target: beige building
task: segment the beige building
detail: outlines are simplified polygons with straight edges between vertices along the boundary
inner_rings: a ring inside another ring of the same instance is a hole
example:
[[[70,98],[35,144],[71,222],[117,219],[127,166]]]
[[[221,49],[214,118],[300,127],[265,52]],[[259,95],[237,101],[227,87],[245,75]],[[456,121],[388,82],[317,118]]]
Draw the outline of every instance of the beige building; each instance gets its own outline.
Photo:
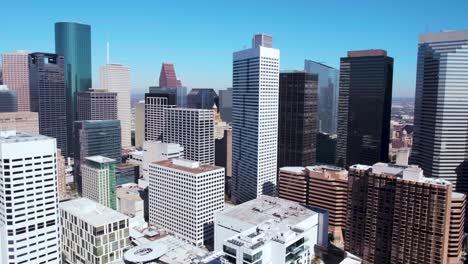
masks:
[[[30,111],[30,91],[29,68],[29,53],[25,51],[18,51],[13,53],[8,53],[2,54],[2,58],[3,84],[7,85],[9,89],[17,92],[18,106],[18,111]]]
[[[66,181],[66,168],[65,159],[63,155],[62,154],[60,149],[58,149],[57,152],[57,168],[58,186],[59,200],[61,201],[67,198]]]
[[[135,147],[143,147],[143,143],[145,139],[145,102],[143,101],[139,101],[135,106]]]
[[[14,130],[22,132],[35,134],[39,134],[39,129],[38,112],[2,112],[0,115],[0,130]]]

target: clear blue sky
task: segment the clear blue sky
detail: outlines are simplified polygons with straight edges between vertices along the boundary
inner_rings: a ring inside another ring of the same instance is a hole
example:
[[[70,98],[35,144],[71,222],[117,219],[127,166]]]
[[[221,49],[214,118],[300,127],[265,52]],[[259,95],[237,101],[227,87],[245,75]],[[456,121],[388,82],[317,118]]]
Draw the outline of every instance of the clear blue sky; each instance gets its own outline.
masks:
[[[99,65],[105,64],[107,36],[111,43],[111,62],[122,63],[130,66],[133,92],[144,92],[148,86],[157,84],[161,63],[166,61],[175,63],[178,76],[187,87],[210,87],[221,89],[231,86],[232,52],[243,49],[244,45],[250,46],[251,34],[260,32],[272,34],[274,38],[274,46],[281,50],[281,70],[303,69],[303,62],[306,58],[323,62],[339,68],[339,58],[346,55],[347,50],[377,48],[386,49],[395,60],[394,81],[394,96],[414,96],[416,65],[417,35],[429,31],[468,29],[468,0],[444,1],[425,0],[421,1],[355,1],[311,0],[305,1],[245,0],[223,1],[180,1],[174,0],[158,1],[109,1],[93,0],[57,1],[53,0],[37,1],[5,0],[1,5],[0,53],[18,50],[54,52],[54,21],[75,21],[90,24],[92,28],[93,84],[97,85]]]

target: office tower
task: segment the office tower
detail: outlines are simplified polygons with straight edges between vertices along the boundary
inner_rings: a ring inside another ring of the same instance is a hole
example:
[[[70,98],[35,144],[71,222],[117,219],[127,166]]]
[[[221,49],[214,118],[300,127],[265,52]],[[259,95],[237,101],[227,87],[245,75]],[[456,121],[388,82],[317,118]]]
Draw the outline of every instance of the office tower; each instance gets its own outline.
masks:
[[[153,225],[159,226],[173,233],[177,236],[197,246],[201,246],[211,243],[214,237],[214,233],[213,222],[215,213],[224,209],[224,168],[188,160],[173,159],[156,162],[150,164],[149,202],[150,213],[149,218],[149,223]]]
[[[175,64],[169,63],[163,63],[161,69],[159,80],[159,86],[162,87],[177,87],[177,88],[182,86],[181,81],[177,79],[175,70],[174,65]]]
[[[383,50],[365,50],[363,51],[349,51],[347,57],[341,58],[340,71],[339,106],[336,155],[336,164],[341,167],[347,167],[354,164],[373,164],[380,161],[388,161],[390,130],[390,121],[392,94],[393,64],[393,58],[387,56],[387,52]]]
[[[77,98],[78,120],[113,120],[117,119],[117,93],[109,91],[105,89],[89,89],[89,91],[77,93]]]
[[[318,75],[318,102],[317,107],[318,111],[318,125],[319,131],[331,134],[336,134],[337,128],[338,105],[339,97],[339,70],[333,68],[324,64],[310,60],[305,60],[305,72]]]
[[[157,141],[162,140],[163,132],[165,125],[167,121],[164,117],[164,109],[169,108],[175,108],[175,98],[165,95],[153,93],[145,93],[145,106],[144,113],[145,117],[144,124],[145,141]]]
[[[192,89],[187,96],[187,107],[191,108],[204,109],[212,109],[214,105],[219,106],[219,100],[218,96],[214,90],[215,89],[207,88],[199,88],[195,89]]]
[[[273,43],[272,37],[271,35],[263,34],[256,34],[253,36],[252,43],[252,48],[256,48],[263,47],[272,48],[272,41]]]
[[[68,142],[74,139],[68,136],[67,131],[67,114],[66,95],[67,89],[65,84],[64,67],[64,57],[60,55],[45,53],[31,53],[29,56],[30,100],[30,109],[34,112],[38,112],[39,116],[39,133],[43,135],[49,136],[57,139],[57,147],[62,150],[62,153],[69,153],[68,146]]]
[[[168,143],[163,143],[159,141],[145,141],[143,145],[143,155],[141,159],[141,165],[142,177],[145,181],[149,182],[149,167],[150,163],[164,160],[175,159],[180,159],[184,158],[184,148],[180,144]]]
[[[45,136],[22,133],[11,130],[9,131],[0,131],[0,176],[2,180],[0,184],[2,191],[0,212],[0,221],[2,225],[2,235],[0,240],[1,248],[0,263],[61,263],[59,220],[56,163],[56,152],[57,148],[55,139]]]
[[[177,107],[187,107],[187,87],[166,87],[150,86],[149,89],[149,93],[150,93],[155,96],[156,95],[159,97],[167,97],[170,105],[177,105]]]
[[[72,156],[74,149],[73,145],[74,127],[74,123],[77,119],[77,92],[85,92],[88,88],[92,87],[91,74],[91,26],[72,22],[57,22],[55,25],[55,53],[63,56],[64,62],[65,83],[67,88],[66,100],[67,110],[67,119],[68,151],[63,153],[67,156]]]
[[[116,186],[119,186],[130,183],[137,183],[139,178],[139,166],[133,164],[127,163],[117,164],[115,170]]]
[[[15,130],[21,132],[29,133],[34,134],[39,134],[39,128],[38,113],[34,112],[4,112],[0,114],[0,130]]]
[[[58,193],[59,201],[61,201],[67,198],[66,176],[66,167],[65,158],[62,154],[61,150],[57,148],[57,153],[56,157],[57,161],[57,173]]]
[[[276,193],[277,162],[279,80],[279,64],[280,50],[256,45],[252,48],[233,53],[233,136],[232,163],[233,188],[234,201],[243,202],[256,198],[259,194],[268,194],[272,195]]]
[[[317,209],[312,209],[299,203],[279,198],[261,195],[256,199],[237,206],[230,207],[215,215],[215,251],[221,251],[225,254],[223,258],[229,263],[239,264],[248,263],[269,263],[273,264],[294,263],[312,263],[315,256],[314,248],[328,247],[327,214]]]
[[[350,166],[348,185],[348,209],[345,238],[345,250],[362,258],[365,263],[415,263],[459,263],[463,255],[463,232],[465,203],[466,195],[452,192],[452,184],[444,180],[424,177],[422,169],[416,166],[399,166],[382,163],[377,163],[372,166],[356,165]]]
[[[428,176],[448,180],[454,185],[457,191],[468,193],[468,154],[466,145],[468,141],[468,130],[466,123],[468,116],[468,80],[465,72],[468,68],[468,58],[463,54],[468,51],[468,30],[461,31],[453,31],[423,34],[419,36],[415,108],[413,145],[410,162],[419,165]]]
[[[0,66],[0,85],[4,84],[3,83],[3,69],[1,65]]]
[[[80,166],[82,183],[82,196],[99,203],[105,206],[116,210],[116,181],[115,170],[116,160],[101,156],[91,156],[85,158],[85,162]]]
[[[8,86],[10,90],[16,91],[17,95],[18,105],[18,111],[30,111],[30,101],[29,80],[28,57],[28,52],[24,51],[18,51],[14,53],[8,53],[2,54],[2,71],[3,84]]]
[[[347,204],[348,176],[348,172],[344,169],[332,166],[320,165],[321,166],[299,167],[286,167],[280,168],[279,177],[278,196],[285,199],[312,206],[328,210],[329,214],[329,231],[334,235],[334,245],[343,245],[342,230],[346,227]]]
[[[131,91],[130,76],[129,67],[119,64],[107,64],[100,67],[100,82],[101,88],[107,89],[109,92],[113,92],[117,93],[117,117],[121,122],[121,133],[122,147],[125,148],[131,147],[131,107],[130,103]]]
[[[225,168],[226,172],[226,176],[231,177],[232,175],[232,130],[231,128],[227,128],[223,130],[223,136],[220,138],[215,138],[215,165],[220,166]]]
[[[219,107],[222,120],[228,123],[232,123],[232,88],[228,88],[225,90],[220,90],[219,93]]]
[[[145,139],[145,102],[146,101],[142,100],[135,105],[135,147],[140,148],[143,146],[143,143]]]
[[[209,164],[213,165],[215,160],[215,154],[214,123],[214,115],[213,110],[180,108],[166,108],[164,111],[165,128],[163,132],[163,142],[168,143],[176,143],[181,145],[184,149],[184,157],[190,160],[197,161],[203,164]]]
[[[17,92],[13,90],[9,90],[7,86],[5,85],[0,85],[0,113],[5,112],[17,112],[18,110],[18,103]]]
[[[319,164],[335,164],[336,156],[336,143],[337,139],[336,134],[331,135],[323,132],[319,132],[317,135],[316,153],[317,157],[316,162]]]
[[[62,242],[62,251],[65,259],[68,263],[83,264],[94,264],[109,263],[122,260],[124,251],[131,246],[129,235],[129,218],[123,214],[86,198],[80,198],[65,202],[60,204],[61,226],[62,234],[61,238]]]
[[[75,146],[74,169],[74,181],[78,191],[81,195],[82,191],[81,170],[80,168],[81,164],[85,162],[85,158],[91,156],[98,156],[98,155],[113,159],[118,163],[121,163],[121,157],[120,120],[102,120],[100,121],[94,120],[92,121],[75,121]]]
[[[279,90],[278,129],[278,167],[289,166],[307,166],[314,165],[316,161],[316,147],[317,121],[317,75],[303,72],[280,72]]]

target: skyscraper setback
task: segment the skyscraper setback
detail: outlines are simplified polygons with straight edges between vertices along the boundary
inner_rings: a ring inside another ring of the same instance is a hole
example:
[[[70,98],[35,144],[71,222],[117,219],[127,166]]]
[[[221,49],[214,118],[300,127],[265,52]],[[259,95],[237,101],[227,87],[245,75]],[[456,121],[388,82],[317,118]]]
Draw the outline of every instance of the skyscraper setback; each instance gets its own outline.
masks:
[[[29,80],[28,57],[28,52],[24,51],[17,51],[19,52],[12,53],[2,54],[2,66],[3,84],[8,86],[10,90],[16,91],[18,100],[18,111],[30,111],[30,101]]]
[[[373,164],[380,161],[387,161],[389,147],[393,70],[393,58],[387,56],[387,52],[383,50],[365,50],[361,51],[349,51],[347,57],[341,58],[340,69],[340,77],[339,106],[336,159],[336,166],[347,167],[354,164]]]
[[[169,63],[163,63],[162,66],[159,79],[159,86],[162,87],[180,87],[182,86],[181,81],[177,79],[175,70],[174,65],[175,64]]]
[[[276,193],[277,163],[278,115],[280,50],[262,45],[258,45],[254,43],[252,48],[233,53],[233,111],[232,115],[233,121],[232,162],[233,191],[234,201],[245,202],[256,198],[262,194],[272,195]]]

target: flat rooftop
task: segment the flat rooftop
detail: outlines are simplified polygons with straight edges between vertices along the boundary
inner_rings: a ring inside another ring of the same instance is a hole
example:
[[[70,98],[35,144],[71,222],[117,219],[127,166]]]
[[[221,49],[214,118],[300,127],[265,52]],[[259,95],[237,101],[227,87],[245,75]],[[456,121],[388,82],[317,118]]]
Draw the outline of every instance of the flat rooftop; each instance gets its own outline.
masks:
[[[59,204],[60,209],[64,210],[73,215],[81,219],[91,225],[96,227],[119,221],[129,219],[126,215],[86,198],[80,198],[64,202]]]
[[[98,155],[99,156],[94,156],[86,157],[86,160],[92,161],[98,163],[104,163],[117,162],[115,161],[117,160],[113,159]]]
[[[48,140],[52,140],[53,138],[42,135],[22,132],[17,131],[13,130],[0,130],[0,143],[5,143],[26,142],[33,141]]]
[[[468,42],[468,30],[454,30],[450,31],[446,31],[430,33],[422,34],[419,35],[419,43],[443,42],[448,41],[456,41],[467,40]]]
[[[222,167],[213,165],[205,164],[200,164],[196,167],[190,166],[192,167],[175,164],[173,160],[162,160],[164,161],[153,162],[151,163],[161,166],[186,172],[194,174],[204,173],[210,171],[218,170],[221,169],[225,169]],[[185,160],[181,160],[189,163],[191,161]]]
[[[370,57],[383,56],[387,56],[387,51],[380,49],[370,49],[368,50],[364,50],[348,51],[347,55],[349,56],[347,57]]]

